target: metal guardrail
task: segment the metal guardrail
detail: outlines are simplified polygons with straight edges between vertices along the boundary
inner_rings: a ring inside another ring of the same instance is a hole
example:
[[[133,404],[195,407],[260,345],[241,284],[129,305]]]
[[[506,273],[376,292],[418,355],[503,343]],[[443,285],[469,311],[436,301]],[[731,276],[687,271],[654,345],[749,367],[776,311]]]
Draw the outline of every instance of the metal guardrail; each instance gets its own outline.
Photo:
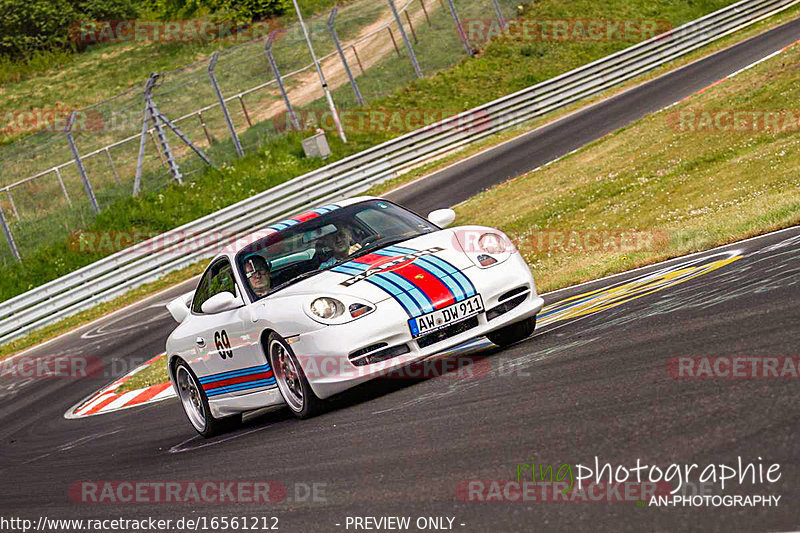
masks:
[[[0,304],[0,342],[4,342],[117,296],[135,287],[214,254],[221,246],[304,208],[356,195],[414,165],[458,149],[495,133],[590,96],[657,67],[720,38],[794,5],[800,0],[743,0],[665,33],[546,81],[389,141],[304,175],[106,258]]]

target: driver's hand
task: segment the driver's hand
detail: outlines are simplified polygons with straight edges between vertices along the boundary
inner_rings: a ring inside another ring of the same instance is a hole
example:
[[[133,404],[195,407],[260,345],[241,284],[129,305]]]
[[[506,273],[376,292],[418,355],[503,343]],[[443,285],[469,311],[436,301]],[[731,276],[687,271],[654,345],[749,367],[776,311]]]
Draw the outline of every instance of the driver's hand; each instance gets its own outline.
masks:
[[[352,245],[351,245],[348,250],[348,255],[352,255],[353,254],[362,248],[362,245],[360,243],[356,243]]]

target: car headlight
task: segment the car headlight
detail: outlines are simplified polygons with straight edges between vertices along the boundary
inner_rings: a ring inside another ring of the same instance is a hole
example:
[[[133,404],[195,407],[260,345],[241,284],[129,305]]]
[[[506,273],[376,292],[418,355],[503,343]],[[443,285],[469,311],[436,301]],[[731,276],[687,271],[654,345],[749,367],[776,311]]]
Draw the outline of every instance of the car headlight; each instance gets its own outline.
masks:
[[[478,244],[480,248],[490,254],[501,254],[506,251],[506,247],[501,236],[494,233],[483,233],[478,240]]]
[[[336,299],[325,297],[315,299],[311,304],[310,307],[313,314],[320,318],[328,320],[336,318],[344,313],[344,305]]]

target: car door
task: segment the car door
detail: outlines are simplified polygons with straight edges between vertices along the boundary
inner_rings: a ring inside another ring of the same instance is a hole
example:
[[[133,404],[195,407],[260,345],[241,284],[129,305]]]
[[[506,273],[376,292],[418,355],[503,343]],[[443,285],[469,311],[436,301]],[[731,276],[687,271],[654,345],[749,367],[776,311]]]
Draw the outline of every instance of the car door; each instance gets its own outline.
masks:
[[[245,329],[249,325],[247,309],[244,304],[237,308],[215,313],[205,313],[202,308],[204,303],[213,296],[226,291],[244,299],[241,288],[237,285],[230,261],[226,258],[220,258],[211,265],[198,286],[191,307],[193,329],[197,334],[195,341],[198,354],[204,364],[205,372],[197,374],[201,380],[223,374],[222,379],[228,372],[249,369],[257,365],[254,350],[259,349],[258,340]],[[236,392],[234,384],[220,379],[218,384],[233,387],[225,390]],[[262,355],[261,364],[265,361]],[[204,389],[209,390],[204,383]]]

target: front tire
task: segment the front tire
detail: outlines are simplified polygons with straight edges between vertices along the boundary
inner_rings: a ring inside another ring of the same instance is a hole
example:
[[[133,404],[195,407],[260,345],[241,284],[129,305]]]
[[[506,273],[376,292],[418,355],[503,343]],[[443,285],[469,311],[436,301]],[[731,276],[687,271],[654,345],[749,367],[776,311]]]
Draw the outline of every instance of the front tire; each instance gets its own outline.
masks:
[[[230,430],[241,424],[242,414],[221,418],[215,418],[211,412],[207,397],[195,374],[184,360],[179,360],[175,366],[174,373],[175,382],[177,386],[180,400],[185,413],[191,424],[198,433],[204,437],[208,438]]]
[[[281,336],[275,333],[270,333],[267,343],[267,350],[271,366],[280,392],[286,403],[292,412],[297,418],[304,419],[310,418],[322,412],[325,404],[314,394],[299,362],[288,344]]]
[[[536,315],[515,323],[513,323],[498,330],[491,332],[486,335],[489,340],[500,347],[505,347],[530,337],[534,333],[536,321]]]

